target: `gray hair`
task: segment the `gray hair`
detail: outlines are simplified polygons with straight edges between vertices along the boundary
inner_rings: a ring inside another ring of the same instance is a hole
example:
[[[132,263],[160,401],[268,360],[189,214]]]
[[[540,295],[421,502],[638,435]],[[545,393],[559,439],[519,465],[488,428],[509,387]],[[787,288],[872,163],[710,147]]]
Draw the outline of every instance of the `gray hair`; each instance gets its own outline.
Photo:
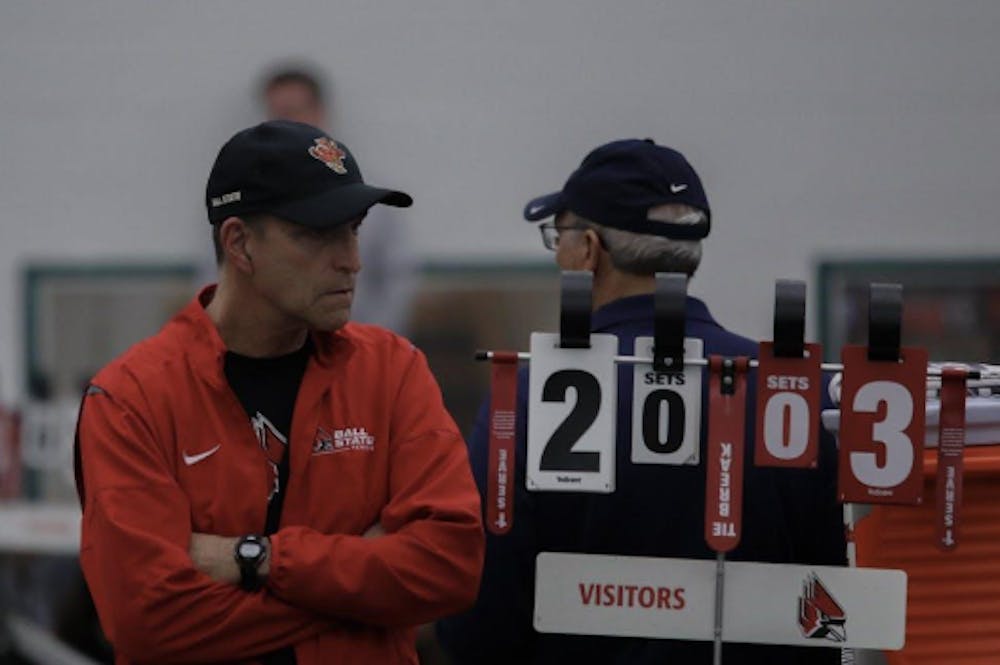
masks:
[[[651,275],[657,272],[681,272],[691,276],[699,266],[702,254],[701,240],[675,240],[660,236],[641,234],[601,225],[591,220],[581,219],[582,223],[597,232],[615,268],[627,273],[639,275]],[[668,204],[649,210],[648,220],[682,224],[697,224],[705,221],[707,217],[704,211],[683,204]]]

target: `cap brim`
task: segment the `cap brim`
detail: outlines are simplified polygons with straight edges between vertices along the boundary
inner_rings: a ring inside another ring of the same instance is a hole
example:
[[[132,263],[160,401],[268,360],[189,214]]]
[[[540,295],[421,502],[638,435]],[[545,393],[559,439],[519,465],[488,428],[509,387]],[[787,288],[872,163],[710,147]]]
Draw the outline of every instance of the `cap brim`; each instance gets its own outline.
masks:
[[[383,204],[395,207],[408,207],[412,205],[412,198],[407,194],[400,191],[385,189],[361,183],[356,183],[336,188],[308,198],[269,207],[268,212],[291,222],[316,228],[328,228],[345,223],[362,216],[374,205]]]
[[[566,207],[563,201],[561,192],[556,192],[535,198],[528,202],[524,209],[523,215],[525,220],[533,222],[553,216],[563,211]]]

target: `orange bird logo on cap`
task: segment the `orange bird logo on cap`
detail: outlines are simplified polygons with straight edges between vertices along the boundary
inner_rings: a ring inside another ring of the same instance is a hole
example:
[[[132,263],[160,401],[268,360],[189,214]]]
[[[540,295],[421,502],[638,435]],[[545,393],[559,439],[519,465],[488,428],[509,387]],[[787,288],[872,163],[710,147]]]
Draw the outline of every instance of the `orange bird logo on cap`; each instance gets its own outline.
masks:
[[[348,155],[334,141],[326,137],[321,137],[314,140],[316,145],[309,148],[309,154],[316,159],[322,162],[336,173],[341,174],[346,174],[347,170],[343,163],[344,158]]]

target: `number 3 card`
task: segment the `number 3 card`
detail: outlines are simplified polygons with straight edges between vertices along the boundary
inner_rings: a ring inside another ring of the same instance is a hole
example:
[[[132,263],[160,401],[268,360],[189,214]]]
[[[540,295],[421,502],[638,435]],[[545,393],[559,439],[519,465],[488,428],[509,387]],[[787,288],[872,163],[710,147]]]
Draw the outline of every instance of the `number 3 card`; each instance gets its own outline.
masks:
[[[842,351],[844,369],[842,394],[838,493],[842,502],[916,504],[922,502],[927,352],[922,348],[905,347],[901,349],[899,362],[868,361],[866,346],[845,346]]]
[[[635,364],[633,371],[633,408],[631,462],[640,464],[695,465],[699,464],[702,387],[702,367],[691,365],[685,366],[682,372],[656,372],[651,364]],[[684,338],[684,358],[703,358],[703,340],[696,338]],[[635,356],[652,358],[654,337],[637,337],[635,341]]]
[[[559,334],[535,332],[531,336],[531,359],[529,384],[526,486],[530,491],[575,491],[610,493],[614,491],[615,469],[615,424],[618,387],[614,358],[618,349],[617,336],[605,334],[590,335],[590,349],[559,348]]]

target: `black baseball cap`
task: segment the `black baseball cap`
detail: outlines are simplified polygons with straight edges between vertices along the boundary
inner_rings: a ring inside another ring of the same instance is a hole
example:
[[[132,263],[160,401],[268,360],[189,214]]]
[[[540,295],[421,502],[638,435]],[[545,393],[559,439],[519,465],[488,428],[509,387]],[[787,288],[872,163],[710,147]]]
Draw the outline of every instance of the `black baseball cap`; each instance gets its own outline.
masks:
[[[524,210],[524,219],[535,222],[567,210],[601,225],[642,234],[656,235],[676,239],[701,239],[709,234],[711,214],[701,180],[690,164],[680,152],[657,144],[650,139],[627,139],[608,143],[591,151],[569,178],[561,191],[538,197],[528,202]],[[669,203],[684,204],[705,212],[705,222],[695,224],[672,223],[648,220],[649,209]]]
[[[317,228],[333,227],[361,216],[372,206],[379,203],[397,207],[409,207],[413,198],[402,192],[373,186],[365,183],[357,163],[346,146],[334,140],[319,129],[306,124],[283,120],[271,120],[238,132],[221,148],[209,176],[206,191],[206,204],[210,223],[217,223],[231,216],[261,212],[271,214],[294,223]]]

